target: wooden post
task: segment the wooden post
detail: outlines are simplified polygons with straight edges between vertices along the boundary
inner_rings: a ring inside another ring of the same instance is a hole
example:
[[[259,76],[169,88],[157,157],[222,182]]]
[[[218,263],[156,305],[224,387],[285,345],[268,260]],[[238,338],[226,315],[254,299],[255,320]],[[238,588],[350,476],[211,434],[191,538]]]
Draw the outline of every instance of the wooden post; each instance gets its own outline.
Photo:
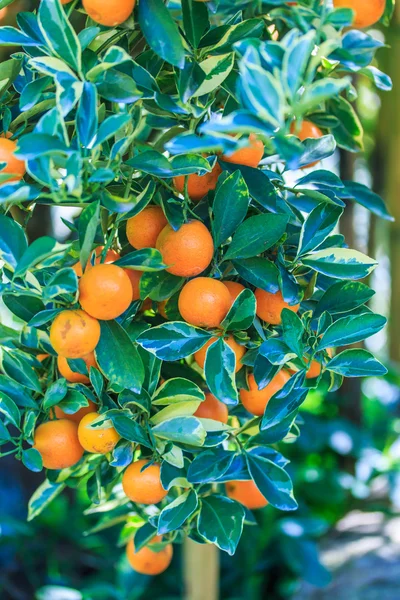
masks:
[[[186,539],[184,543],[183,555],[184,561],[184,566],[185,600],[218,600],[219,596],[219,550],[214,544],[199,544],[190,539]]]

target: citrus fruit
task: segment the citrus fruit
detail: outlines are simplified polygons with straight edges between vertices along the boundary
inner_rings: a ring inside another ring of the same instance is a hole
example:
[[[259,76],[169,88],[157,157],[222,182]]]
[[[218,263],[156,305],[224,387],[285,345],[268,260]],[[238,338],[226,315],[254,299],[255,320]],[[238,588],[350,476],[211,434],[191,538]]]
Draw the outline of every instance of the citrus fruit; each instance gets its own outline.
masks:
[[[229,414],[228,407],[222,402],[217,399],[214,395],[210,393],[205,393],[205,399],[200,405],[194,414],[194,416],[215,420],[223,423],[227,423]]]
[[[225,484],[227,496],[232,498],[251,510],[259,509],[265,507],[268,503],[268,502],[261,493],[253,481],[230,481]]]
[[[34,435],[34,448],[39,451],[42,457],[44,467],[48,469],[61,469],[73,466],[80,460],[83,454],[83,449],[78,439],[77,428],[76,424],[69,420],[63,419],[45,422],[36,428]]]
[[[128,220],[126,226],[126,234],[129,242],[135,249],[150,248],[155,248],[156,243],[158,236],[162,230],[168,223],[168,222],[161,207],[157,206],[147,206],[138,214]]]
[[[168,301],[169,300],[165,300],[158,303],[158,311],[161,316],[166,319],[168,319],[168,317],[166,313],[166,305]]]
[[[235,301],[236,299],[239,295],[245,288],[246,287],[237,282],[233,281],[226,280],[221,282],[227,287],[231,297],[231,306]]]
[[[74,422],[78,425],[84,416],[95,411],[97,407],[95,403],[88,399],[89,405],[84,407],[83,407],[76,412],[71,414],[64,412],[59,406],[55,406],[54,409],[55,416],[59,419],[66,419],[70,421]]]
[[[160,478],[160,464],[152,464],[142,471],[143,468],[151,462],[145,459],[140,459],[128,466],[123,475],[122,484],[126,496],[136,503],[149,505],[159,503],[168,493],[162,486]]]
[[[193,325],[201,327],[219,327],[221,323],[227,314],[231,305],[231,296],[229,291],[223,283],[215,279],[204,277],[198,277],[185,284],[180,293],[178,303],[179,312],[186,321]]]
[[[134,540],[132,538],[128,543],[126,549],[127,558],[130,564],[135,571],[142,574],[155,576],[165,571],[171,563],[173,555],[173,547],[170,543],[166,545],[158,552],[152,549],[151,546],[162,541],[162,536],[156,536],[150,541],[148,545],[135,552]]]
[[[162,230],[157,240],[156,248],[160,251],[163,258],[163,262],[168,265],[167,272],[182,277],[193,277],[198,275],[204,271],[211,263],[214,251],[214,246],[212,237],[206,226],[200,221],[194,220],[182,225],[179,230],[175,231],[169,224]]]
[[[88,426],[100,416],[98,412],[90,412],[83,417],[80,421],[78,429],[78,434],[79,440],[84,449],[90,453],[105,454],[112,451],[120,439],[120,436],[112,426],[108,426],[107,428],[103,428],[103,425],[93,428]]]
[[[94,350],[97,345],[100,338],[100,326],[98,321],[82,310],[64,310],[55,317],[50,329],[50,341],[57,354],[66,358],[82,358]]]
[[[315,360],[312,360],[310,365],[306,374],[306,378],[311,379],[319,377],[322,371],[322,365],[319,361]],[[329,348],[327,349],[327,353],[331,358],[333,355],[333,349]]]
[[[132,300],[132,287],[130,279],[124,269],[112,264],[100,264],[94,266],[83,274],[79,282],[79,301],[83,309],[93,317],[103,320],[109,320],[114,319],[121,315],[129,306]]]
[[[89,377],[85,375],[78,372],[74,372],[70,367],[66,358],[58,355],[57,360],[58,369],[61,375],[70,383],[89,383]],[[82,358],[86,364],[88,372],[90,372],[90,366],[96,367],[97,363],[93,352],[90,353],[82,357]]]
[[[8,7],[3,7],[5,8],[0,9],[0,23],[2,23],[5,19],[7,15],[8,11]]]
[[[124,269],[124,270],[130,281],[131,285],[132,292],[131,301],[140,300],[140,280],[143,273],[140,271],[132,269]]]
[[[193,201],[196,202],[200,201],[210,190],[214,190],[216,187],[219,175],[221,174],[222,170],[218,163],[215,164],[211,172],[204,174],[206,175],[190,174],[188,177],[188,182],[187,189],[189,198]],[[185,176],[177,176],[173,178],[174,185],[178,192],[184,193],[185,180]]]
[[[380,20],[384,13],[386,5],[386,0],[333,0],[334,8],[352,8],[355,13],[353,24],[355,28],[364,28],[372,26]]]
[[[256,135],[252,133],[249,137],[249,145],[238,150],[229,155],[222,155],[222,160],[229,163],[238,164],[255,168],[257,167],[264,155],[264,145],[262,141],[258,139]]]
[[[238,344],[232,335],[230,335],[224,339],[224,340],[230,348],[234,351],[236,359],[236,363],[235,372],[237,372],[241,369],[243,365],[240,361],[244,355],[246,351],[245,347]],[[197,364],[202,368],[204,368],[206,353],[207,349],[219,338],[217,337],[212,337],[203,347],[194,354],[194,358]]]
[[[274,294],[257,288],[255,294],[257,305],[256,313],[258,317],[270,324],[277,325],[281,323],[281,313],[284,308],[286,308],[296,313],[298,312],[300,305],[298,304],[294,305],[290,305],[284,301],[282,294],[280,291]]]
[[[26,171],[25,162],[17,158],[14,153],[16,149],[17,145],[16,141],[9,139],[6,137],[0,137],[0,163],[5,163],[6,165],[4,168],[0,169],[0,174],[9,174],[13,175],[5,183],[21,180]]]
[[[295,135],[302,141],[309,138],[318,139],[323,136],[321,129],[316,125],[310,121],[304,120],[303,119],[300,129],[298,129],[297,125],[294,121],[291,125],[291,133]]]
[[[114,262],[120,258],[120,254],[113,249],[109,249],[106,253],[104,264],[108,264]],[[104,247],[105,246],[100,246],[95,249],[95,253],[96,257],[95,260],[95,264],[101,264],[101,257]],[[81,277],[83,273],[82,267],[79,261],[73,265],[72,268],[74,270],[78,277]],[[85,271],[92,268],[91,257],[89,257],[85,269]]]
[[[43,353],[36,355],[36,359],[41,362],[42,362],[47,358],[49,357],[49,354]]]
[[[107,0],[107,3],[102,0],[82,0],[82,3],[85,10],[90,18],[97,23],[105,26],[112,27],[119,25],[128,19],[132,13],[136,3],[136,0]]]
[[[268,385],[261,390],[258,387],[253,374],[248,375],[248,382],[249,390],[241,389],[240,392],[240,400],[247,411],[256,416],[262,416],[269,401],[274,394],[279,391],[290,378],[289,372],[282,370],[276,374]]]

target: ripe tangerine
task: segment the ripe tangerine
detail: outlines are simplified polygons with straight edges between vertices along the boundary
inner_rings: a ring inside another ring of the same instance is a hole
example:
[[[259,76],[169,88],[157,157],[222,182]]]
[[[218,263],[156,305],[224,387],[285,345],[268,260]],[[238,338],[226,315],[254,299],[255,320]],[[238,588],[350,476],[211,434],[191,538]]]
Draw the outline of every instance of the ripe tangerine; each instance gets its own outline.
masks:
[[[5,167],[0,170],[0,174],[11,174],[12,176],[4,183],[8,183],[14,181],[20,181],[26,172],[25,161],[21,160],[15,156],[15,151],[17,146],[17,142],[6,137],[0,137],[0,163],[5,163]]]
[[[197,417],[211,419],[219,422],[226,423],[228,422],[229,413],[228,408],[225,404],[217,399],[214,395],[210,393],[205,393],[205,399],[200,405],[194,414]]]
[[[248,382],[249,390],[241,389],[240,392],[240,398],[243,405],[247,411],[256,416],[262,416],[269,401],[274,394],[279,391],[290,378],[289,372],[282,370],[276,374],[268,385],[261,390],[258,387],[253,374],[248,375]]]
[[[64,310],[55,317],[50,329],[50,341],[57,354],[65,358],[82,358],[94,350],[97,345],[100,338],[100,326],[98,321],[82,310]]]
[[[77,433],[77,425],[71,421],[66,419],[45,422],[36,428],[34,435],[34,448],[39,451],[42,457],[44,467],[48,469],[62,469],[70,467],[76,464],[82,457],[83,453],[83,449],[79,441]]]
[[[229,291],[223,283],[215,279],[204,277],[198,277],[185,284],[180,293],[178,303],[179,312],[186,321],[193,325],[201,327],[219,327],[229,310],[231,305],[231,296]]]
[[[353,24],[353,26],[360,29],[372,26],[380,20],[384,13],[386,5],[386,0],[333,0],[334,8],[352,8],[355,13]]]
[[[161,206],[148,206],[139,213],[128,220],[126,226],[126,234],[129,242],[135,249],[150,248],[155,248],[157,239],[161,231],[168,223]]]
[[[245,288],[246,287],[237,282],[229,280],[225,280],[221,282],[227,287],[231,297],[231,306],[235,301],[236,299],[239,295]]]
[[[83,274],[79,282],[79,301],[83,309],[93,317],[103,320],[109,320],[117,318],[128,308],[131,303],[132,297],[132,287],[130,279],[124,269],[112,264],[100,264],[94,266]]]
[[[249,145],[238,150],[229,155],[222,155],[222,160],[229,163],[237,164],[256,168],[263,157],[264,153],[264,145],[262,141],[258,139],[256,135],[251,133],[248,140]]]
[[[90,380],[89,377],[84,374],[77,372],[73,371],[70,367],[66,358],[58,355],[57,359],[57,363],[60,373],[68,382],[73,383],[89,383]],[[90,353],[82,357],[87,367],[88,372],[90,372],[90,367],[97,367],[97,363],[95,357],[94,352],[90,352]]]
[[[261,493],[254,482],[252,480],[248,481],[230,481],[225,484],[227,496],[232,498],[251,510],[260,509],[268,505],[268,502]]]
[[[80,421],[78,429],[78,434],[79,440],[84,449],[90,453],[105,454],[112,451],[120,439],[120,437],[116,430],[111,425],[104,429],[102,425],[93,429],[88,426],[95,421],[100,415],[96,412],[90,412],[83,417]]]
[[[124,22],[129,18],[133,11],[137,0],[109,0],[105,3],[104,0],[83,0],[82,2],[83,6],[89,17],[99,24],[110,27],[114,27]]]
[[[120,254],[116,251],[110,248],[106,253],[104,264],[108,264],[114,262],[120,258]],[[101,257],[104,247],[105,246],[100,246],[95,249],[95,264],[101,264]],[[78,277],[82,277],[83,273],[82,267],[79,261],[72,266],[72,268]],[[92,268],[91,257],[89,257],[85,268],[85,272],[91,268]]]
[[[214,251],[214,246],[212,237],[206,226],[200,221],[194,220],[182,225],[179,230],[175,231],[169,224],[162,230],[157,240],[156,247],[161,253],[164,263],[169,267],[165,270],[172,274],[183,277],[193,277],[198,275],[204,271],[210,264],[212,260]]]
[[[218,163],[216,162],[211,172],[204,174],[206,175],[190,174],[188,177],[187,191],[190,199],[194,202],[200,201],[210,190],[214,190],[217,186],[218,178],[222,171],[222,170]],[[185,176],[177,176],[173,178],[173,182],[178,192],[184,193],[185,183]]]
[[[95,411],[96,411],[97,407],[95,403],[90,400],[88,400],[89,405],[81,408],[77,412],[70,414],[65,412],[58,406],[54,407],[55,416],[59,419],[66,419],[75,423],[78,425],[84,416]]]
[[[171,563],[173,555],[173,547],[170,543],[166,545],[158,552],[152,549],[151,546],[162,541],[162,536],[155,536],[149,543],[148,545],[135,552],[134,540],[132,538],[128,543],[126,549],[127,557],[130,564],[136,572],[147,575],[157,575],[165,571]]]
[[[275,325],[281,324],[281,314],[283,309],[286,308],[296,313],[297,313],[301,304],[291,305],[284,301],[282,294],[280,291],[274,294],[263,290],[257,287],[255,294],[257,305],[256,313],[258,317],[270,324]]]
[[[136,503],[148,505],[159,503],[168,493],[162,486],[160,476],[160,465],[156,463],[149,466],[146,469],[142,470],[150,461],[146,459],[139,459],[128,466],[124,473],[122,480],[123,489],[127,497],[131,500]]]

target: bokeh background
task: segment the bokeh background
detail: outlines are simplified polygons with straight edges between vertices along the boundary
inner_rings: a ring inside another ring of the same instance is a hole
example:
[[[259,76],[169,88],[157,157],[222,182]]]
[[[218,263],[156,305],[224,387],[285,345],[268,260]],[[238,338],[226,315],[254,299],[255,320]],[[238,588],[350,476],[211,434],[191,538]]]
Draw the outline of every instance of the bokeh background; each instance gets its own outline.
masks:
[[[303,427],[297,444],[284,444],[281,450],[291,461],[290,470],[300,508],[296,513],[288,515],[268,507],[256,514],[257,526],[247,527],[235,557],[220,556],[220,596],[222,600],[287,600],[394,600],[400,597],[400,158],[400,9],[398,5],[390,29],[376,28],[372,34],[389,45],[378,53],[378,67],[392,76],[394,91],[378,94],[367,77],[358,77],[355,82],[359,96],[356,106],[365,130],[365,152],[358,156],[340,151],[322,166],[340,173],[343,179],[353,179],[367,185],[384,197],[396,221],[391,223],[377,219],[359,205],[348,204],[340,228],[349,246],[378,259],[379,265],[369,282],[377,292],[371,302],[373,309],[388,317],[388,327],[368,341],[368,346],[389,368],[388,376],[380,379],[348,380],[338,393],[328,394],[323,388],[311,392],[302,409]],[[13,459],[5,457],[0,462],[0,599],[5,600],[135,600],[151,598],[162,600],[185,598],[182,568],[182,553],[177,546],[172,567],[163,575],[154,579],[136,574],[127,565],[122,548],[118,546],[121,524],[110,526],[105,515],[92,510],[84,490],[70,490],[59,497],[34,521],[26,523],[27,501],[44,476],[28,471]],[[29,227],[30,240],[45,234],[54,235],[62,242],[69,234],[60,217],[73,218],[73,211],[42,208],[35,211]],[[17,0],[3,17],[3,24],[13,24],[16,12],[34,6],[27,1]],[[0,321],[5,324],[19,325],[0,301]],[[0,61],[7,57],[6,51],[0,48]]]

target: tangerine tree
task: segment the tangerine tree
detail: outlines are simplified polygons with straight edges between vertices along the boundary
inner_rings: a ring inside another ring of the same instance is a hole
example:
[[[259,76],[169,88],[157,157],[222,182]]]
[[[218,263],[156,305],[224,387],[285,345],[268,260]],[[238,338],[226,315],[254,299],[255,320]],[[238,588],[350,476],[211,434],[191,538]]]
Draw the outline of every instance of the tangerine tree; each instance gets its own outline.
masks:
[[[42,0],[37,11],[19,13],[16,27],[0,27],[0,44],[11,47],[11,57],[1,64],[0,219],[1,293],[5,305],[16,318],[15,327],[1,326],[0,439],[4,454],[12,454],[32,471],[47,469],[46,478],[28,503],[30,520],[66,487],[84,486],[93,505],[101,505],[102,527],[119,524],[130,563],[141,572],[155,574],[169,566],[173,543],[188,537],[200,543],[211,543],[234,554],[244,523],[254,523],[253,509],[296,511],[298,507],[284,448],[302,434],[299,410],[310,389],[323,384],[332,391],[340,388],[344,377],[385,374],[386,369],[367,349],[351,346],[382,330],[386,321],[367,306],[374,293],[363,280],[375,269],[376,260],[348,247],[338,225],[347,203],[357,203],[381,218],[390,219],[383,200],[364,185],[339,179],[331,165],[338,148],[355,153],[363,150],[363,130],[355,108],[357,97],[355,77],[365,77],[382,90],[390,89],[390,79],[372,64],[382,41],[358,27],[370,26],[383,16],[384,4],[376,0],[346,1],[224,0],[214,2],[145,0],[119,2]],[[72,220],[63,219],[71,234],[64,244],[48,236],[27,240],[26,225],[39,204],[61,219],[64,207],[75,207],[79,214]],[[13,0],[0,0],[3,9]]]

